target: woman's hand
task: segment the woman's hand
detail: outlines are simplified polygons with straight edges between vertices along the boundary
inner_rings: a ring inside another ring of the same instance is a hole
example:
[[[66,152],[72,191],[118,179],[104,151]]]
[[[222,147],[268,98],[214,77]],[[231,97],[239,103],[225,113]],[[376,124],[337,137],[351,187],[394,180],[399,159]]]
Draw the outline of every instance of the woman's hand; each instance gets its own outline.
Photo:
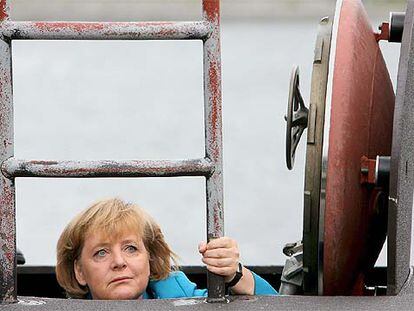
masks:
[[[225,277],[225,282],[231,281],[234,277],[238,268],[239,258],[240,256],[238,246],[236,241],[228,237],[220,237],[222,238],[213,239],[207,244],[204,242],[200,243],[198,248],[201,255],[203,256],[202,260],[204,264],[206,264],[208,270],[214,273]]]
[[[212,239],[209,243],[201,242],[198,247],[199,251],[202,256],[202,261],[210,272],[223,276],[226,283],[230,282],[235,276],[238,269],[240,254],[238,246],[236,241],[228,237],[220,237],[222,238]],[[234,286],[232,287],[232,291],[237,294],[245,294],[250,295],[254,294],[254,279],[252,273],[246,268],[244,266],[242,271],[243,275],[239,282]]]

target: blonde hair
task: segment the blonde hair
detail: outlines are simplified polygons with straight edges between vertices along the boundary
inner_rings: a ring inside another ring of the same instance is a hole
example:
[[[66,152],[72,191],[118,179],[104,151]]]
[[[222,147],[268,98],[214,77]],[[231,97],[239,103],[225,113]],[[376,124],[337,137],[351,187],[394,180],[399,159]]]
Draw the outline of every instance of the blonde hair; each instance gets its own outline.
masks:
[[[109,237],[116,238],[121,234],[128,230],[133,232],[142,238],[144,244],[149,254],[150,272],[150,278],[154,280],[159,280],[167,278],[169,274],[174,268],[170,267],[172,261],[177,268],[177,257],[166,242],[160,227],[150,215],[137,205],[126,203],[120,199],[116,198],[102,200],[95,203],[75,217],[66,227],[59,238],[57,245],[57,256],[56,275],[59,285],[65,289],[68,296],[74,298],[85,298],[89,291],[87,287],[79,284],[75,278],[74,263],[79,257],[82,251],[86,235],[90,232],[96,231],[105,234]]]

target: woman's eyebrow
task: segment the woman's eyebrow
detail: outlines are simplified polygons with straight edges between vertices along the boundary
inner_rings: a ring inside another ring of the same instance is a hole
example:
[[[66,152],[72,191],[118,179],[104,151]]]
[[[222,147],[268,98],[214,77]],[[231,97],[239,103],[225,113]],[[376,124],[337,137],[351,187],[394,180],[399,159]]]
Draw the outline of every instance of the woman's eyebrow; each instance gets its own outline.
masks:
[[[106,242],[100,242],[92,246],[92,249],[94,249],[102,247],[106,247],[110,246],[110,243]]]
[[[139,244],[138,240],[132,239],[125,239],[127,240],[123,240],[122,243],[123,244],[132,243]]]

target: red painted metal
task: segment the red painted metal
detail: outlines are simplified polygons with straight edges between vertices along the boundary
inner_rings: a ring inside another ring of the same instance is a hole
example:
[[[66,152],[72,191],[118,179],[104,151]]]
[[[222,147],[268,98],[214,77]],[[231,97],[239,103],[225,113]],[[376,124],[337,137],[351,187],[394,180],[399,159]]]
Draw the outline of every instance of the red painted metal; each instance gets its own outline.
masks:
[[[372,203],[376,196],[373,189],[360,184],[361,157],[374,158],[378,155],[390,155],[391,147],[393,114],[395,97],[386,66],[366,13],[360,1],[343,0],[339,21],[333,82],[329,139],[325,216],[323,270],[324,294],[333,295],[363,294],[363,281],[365,270],[374,264],[383,243],[376,243],[375,249],[370,238],[375,231],[374,240],[385,239],[386,228],[375,228],[376,205]]]
[[[9,19],[10,11],[10,0],[0,0],[0,21],[4,21]]]
[[[361,156],[361,166],[360,183],[363,184],[375,184],[376,180],[375,174],[376,164],[376,160],[374,159],[370,159],[365,156]]]
[[[380,32],[379,33],[375,33],[375,37],[377,42],[381,41],[382,40],[388,41],[390,37],[390,27],[389,23],[385,22],[383,22],[381,26],[379,28]]]

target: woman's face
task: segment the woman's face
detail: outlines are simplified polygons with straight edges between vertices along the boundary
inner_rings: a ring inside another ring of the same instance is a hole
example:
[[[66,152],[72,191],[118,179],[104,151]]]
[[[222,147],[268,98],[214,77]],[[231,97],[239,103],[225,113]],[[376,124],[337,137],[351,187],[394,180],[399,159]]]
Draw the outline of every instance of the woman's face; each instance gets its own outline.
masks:
[[[92,295],[93,299],[112,299],[116,300],[125,299],[136,299],[140,298],[147,286],[150,274],[149,255],[141,238],[134,234],[130,233],[122,234],[116,239],[111,239],[106,235],[99,233],[86,234],[86,236],[80,258],[74,263],[75,275],[77,280],[83,287],[87,285]]]

